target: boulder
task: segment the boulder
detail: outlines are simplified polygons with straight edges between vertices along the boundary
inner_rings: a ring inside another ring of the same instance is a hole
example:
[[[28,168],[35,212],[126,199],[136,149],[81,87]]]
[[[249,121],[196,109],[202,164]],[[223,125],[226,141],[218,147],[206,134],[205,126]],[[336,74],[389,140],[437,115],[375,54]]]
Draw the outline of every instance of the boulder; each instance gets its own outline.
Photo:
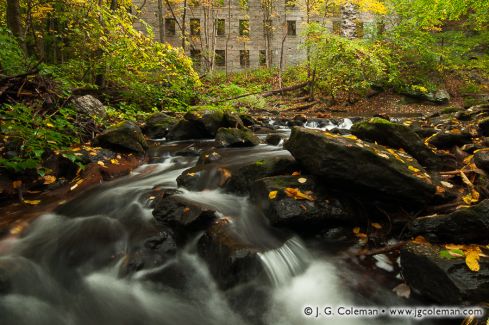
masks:
[[[198,253],[208,264],[209,270],[221,289],[228,289],[240,284],[253,280],[264,275],[264,271],[263,266],[258,255],[262,250],[254,245],[244,242],[234,231],[232,225],[225,219],[215,220],[213,225],[205,232],[198,242],[197,247]]]
[[[489,171],[489,149],[484,149],[480,150],[476,150],[474,154],[474,162],[477,167],[486,171]]]
[[[216,136],[218,129],[223,127],[226,128],[244,128],[243,122],[237,113],[229,111],[212,111],[214,112],[207,113],[202,116],[202,121],[207,131],[212,137]]]
[[[446,305],[454,304],[469,303],[473,304],[486,301],[489,296],[489,259],[482,256],[479,262],[480,266],[480,272],[472,272],[467,266],[464,258],[459,258],[447,259],[440,257],[441,247],[425,244],[421,244],[409,243],[401,249],[400,259],[402,275],[407,284],[416,292],[439,303]]]
[[[256,125],[256,126],[261,125],[263,124],[257,120],[252,116],[248,114],[240,114],[239,116],[242,121],[244,125],[244,126],[248,127]]]
[[[176,234],[176,238],[179,243],[184,242],[189,232],[204,230],[212,221],[216,216],[215,211],[211,210],[204,206],[200,206],[193,202],[189,202],[175,192],[170,191],[158,197],[154,203],[153,215],[158,224],[170,227]]]
[[[276,146],[279,145],[282,140],[282,138],[279,134],[275,133],[271,133],[273,134],[268,134],[265,141],[267,144]]]
[[[430,177],[415,159],[405,153],[366,142],[346,136],[341,136],[326,132],[295,127],[292,131],[289,141],[285,143],[285,148],[290,151],[297,161],[308,173],[319,176],[331,186],[367,197],[373,198],[386,202],[395,202],[411,208],[429,203],[435,194],[435,187]]]
[[[338,199],[319,190],[313,177],[311,176],[274,176],[260,179],[254,183],[251,193],[251,198],[263,212],[266,217],[272,226],[287,228],[300,233],[306,233],[317,232],[336,222],[347,223],[355,221],[355,215]],[[301,192],[294,192],[297,190]]]
[[[477,126],[478,124],[479,133],[483,136],[489,136],[489,116],[478,121]]]
[[[178,120],[174,117],[168,115],[164,113],[155,113],[147,119],[142,131],[146,135],[150,138],[162,138],[166,136],[170,128],[176,124]]]
[[[171,140],[209,139],[214,138],[216,135],[219,128],[238,128],[243,129],[244,125],[239,116],[235,112],[221,111],[214,111],[202,115],[195,112],[189,112],[185,114],[184,119],[180,121],[172,128],[170,130],[167,137]]]
[[[106,111],[105,107],[98,99],[91,95],[87,95],[83,96],[80,96],[73,99],[72,103],[75,109],[78,113],[92,117],[95,116],[103,118],[106,116]]]
[[[439,89],[434,92],[431,92],[425,95],[427,100],[436,104],[445,104],[449,102],[451,97],[446,89]]]
[[[291,156],[276,156],[254,161],[247,161],[234,165],[227,166],[226,168],[218,165],[207,166],[198,164],[196,166],[186,170],[177,178],[178,185],[187,189],[195,191],[200,191],[206,189],[213,189],[221,187],[229,191],[240,194],[247,194],[256,179],[278,175],[290,174],[299,168]],[[218,153],[214,155],[210,152],[209,157],[217,157]],[[218,163],[221,158],[217,158]]]
[[[134,123],[129,121],[125,121],[115,126],[110,128],[105,131],[95,139],[95,143],[103,147],[117,151],[130,151],[141,154],[144,154],[148,146],[140,128]]]
[[[220,128],[217,132],[215,140],[217,146],[222,147],[244,147],[255,146],[259,144],[260,140],[252,131],[244,129],[228,128]]]
[[[352,134],[364,140],[372,142],[376,142],[382,145],[397,149],[403,149],[420,162],[420,164],[428,168],[436,167],[440,162],[439,157],[428,148],[417,134],[408,127],[404,125],[388,121],[382,118],[371,118],[373,119],[356,123],[352,126],[351,131]]]
[[[415,219],[410,227],[410,232],[413,236],[420,235],[424,236],[431,242],[454,243],[477,243],[475,242],[485,243],[489,243],[489,200],[485,200],[478,204],[468,208],[461,208],[447,215],[438,215],[423,217]]]
[[[441,131],[428,138],[427,141],[429,144],[439,149],[449,149],[455,146],[462,146],[471,142],[471,137],[470,133],[466,132],[462,132],[458,130],[454,130],[450,131],[446,130],[445,131]]]

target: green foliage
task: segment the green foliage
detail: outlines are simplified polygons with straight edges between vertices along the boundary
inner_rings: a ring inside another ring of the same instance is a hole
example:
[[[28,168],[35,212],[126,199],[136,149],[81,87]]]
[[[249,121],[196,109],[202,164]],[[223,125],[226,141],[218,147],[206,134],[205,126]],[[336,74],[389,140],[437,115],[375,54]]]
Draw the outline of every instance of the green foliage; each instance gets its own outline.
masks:
[[[328,29],[314,23],[309,26],[307,32],[305,45],[310,53],[311,63],[311,68],[315,71],[317,87],[323,92],[335,98],[339,97],[351,99],[353,97],[364,95],[368,89],[384,77],[386,70],[386,66],[378,53],[379,51],[375,48],[376,44],[370,45],[358,40],[349,40],[330,33]]]
[[[0,27],[0,74],[11,75],[19,74],[25,72],[29,63],[16,39],[7,28]]]
[[[5,105],[0,108],[2,112],[0,117],[2,121],[0,126],[1,136],[0,141],[4,143],[5,151],[0,159],[0,167],[16,172],[26,169],[41,169],[40,165],[42,156],[47,150],[54,151],[58,151],[65,150],[71,145],[79,142],[76,132],[76,128],[71,123],[77,114],[69,108],[62,108],[54,115],[41,115],[30,107],[22,104],[15,105]]]

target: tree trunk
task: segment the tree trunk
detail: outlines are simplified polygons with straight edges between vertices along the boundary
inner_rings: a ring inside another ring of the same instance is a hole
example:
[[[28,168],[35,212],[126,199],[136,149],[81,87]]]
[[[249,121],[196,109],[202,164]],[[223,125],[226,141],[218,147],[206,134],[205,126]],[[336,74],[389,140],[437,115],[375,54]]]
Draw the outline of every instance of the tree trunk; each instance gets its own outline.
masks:
[[[164,27],[163,8],[163,0],[158,0],[158,14],[159,32],[159,41],[163,43],[164,41]]]
[[[13,34],[13,35],[17,37],[21,43],[24,48],[23,35],[23,30],[21,22],[20,5],[19,0],[7,0],[7,25]]]

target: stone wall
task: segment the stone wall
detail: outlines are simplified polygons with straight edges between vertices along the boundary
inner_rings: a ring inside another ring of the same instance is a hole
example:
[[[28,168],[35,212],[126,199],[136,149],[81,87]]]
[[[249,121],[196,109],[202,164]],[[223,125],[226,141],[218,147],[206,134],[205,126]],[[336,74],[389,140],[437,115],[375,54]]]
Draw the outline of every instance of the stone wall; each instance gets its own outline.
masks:
[[[256,68],[260,66],[260,51],[267,51],[263,12],[260,0],[248,0],[248,8],[241,8],[239,0],[230,0],[228,7],[228,0],[224,0],[224,6],[211,9],[200,6],[188,5],[186,21],[186,32],[190,35],[190,19],[200,19],[200,35],[190,36],[186,47],[187,54],[193,54],[195,60],[198,50],[203,57],[212,58],[216,50],[226,51],[225,66],[214,65],[216,70],[236,71],[248,68]],[[279,66],[282,40],[284,40],[283,66],[296,65],[306,60],[306,52],[301,46],[304,40],[301,34],[306,26],[306,14],[298,7],[288,7],[285,1],[280,5],[276,3],[272,20],[272,29],[271,52],[270,57],[272,66]],[[181,46],[182,42],[181,32],[178,24],[182,25],[183,8],[181,4],[173,8],[173,12],[165,5],[165,1],[152,0],[146,2],[141,11],[140,15],[153,29],[155,39],[164,41],[176,46]],[[338,26],[350,26],[340,17],[323,18],[313,17],[311,21],[317,21],[332,30],[334,25],[337,32]],[[215,19],[225,19],[224,35],[212,36],[215,32]],[[173,17],[173,13],[178,20],[175,24],[175,35],[170,35],[164,21]],[[239,35],[240,25],[240,20],[249,20],[249,37]],[[143,0],[133,0],[134,6],[141,6]],[[137,23],[136,27],[141,30],[146,30],[142,24]],[[242,64],[247,62],[245,53],[249,53],[249,64]],[[295,23],[295,36],[290,33]],[[203,61],[201,66],[205,67],[207,63]],[[351,32],[348,32],[347,37],[351,37]]]

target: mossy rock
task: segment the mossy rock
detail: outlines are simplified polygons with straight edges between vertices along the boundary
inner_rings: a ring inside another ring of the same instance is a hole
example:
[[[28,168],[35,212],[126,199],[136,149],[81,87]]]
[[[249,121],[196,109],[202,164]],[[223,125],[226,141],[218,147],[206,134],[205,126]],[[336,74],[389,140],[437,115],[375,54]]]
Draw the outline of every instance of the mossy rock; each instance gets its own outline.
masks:
[[[243,122],[237,113],[230,111],[212,111],[214,112],[207,113],[203,115],[202,120],[204,126],[207,131],[211,136],[215,136],[219,128],[223,127],[228,128],[245,128]]]
[[[461,132],[454,131],[444,130],[446,131],[441,131],[428,138],[427,142],[435,147],[439,149],[449,149],[455,146],[462,146],[466,144],[471,143],[471,137],[470,133],[459,131]]]
[[[175,125],[178,121],[178,119],[174,117],[168,115],[164,113],[155,113],[149,117],[146,121],[145,125],[143,128],[143,133],[151,138],[162,138],[166,136],[170,128]]]
[[[112,149],[116,151],[130,151],[138,153],[144,153],[148,146],[140,128],[134,122],[126,121],[109,128],[95,139],[95,143],[105,148]]]
[[[258,145],[260,143],[260,139],[251,131],[246,129],[226,128],[220,128],[217,132],[215,140],[217,146],[222,147],[249,147]]]
[[[440,159],[424,144],[423,139],[410,128],[402,124],[394,123],[382,118],[375,117],[367,121],[356,122],[351,129],[352,134],[364,140],[377,143],[396,149],[403,149],[419,161],[424,166],[429,169],[437,169],[440,164]]]

